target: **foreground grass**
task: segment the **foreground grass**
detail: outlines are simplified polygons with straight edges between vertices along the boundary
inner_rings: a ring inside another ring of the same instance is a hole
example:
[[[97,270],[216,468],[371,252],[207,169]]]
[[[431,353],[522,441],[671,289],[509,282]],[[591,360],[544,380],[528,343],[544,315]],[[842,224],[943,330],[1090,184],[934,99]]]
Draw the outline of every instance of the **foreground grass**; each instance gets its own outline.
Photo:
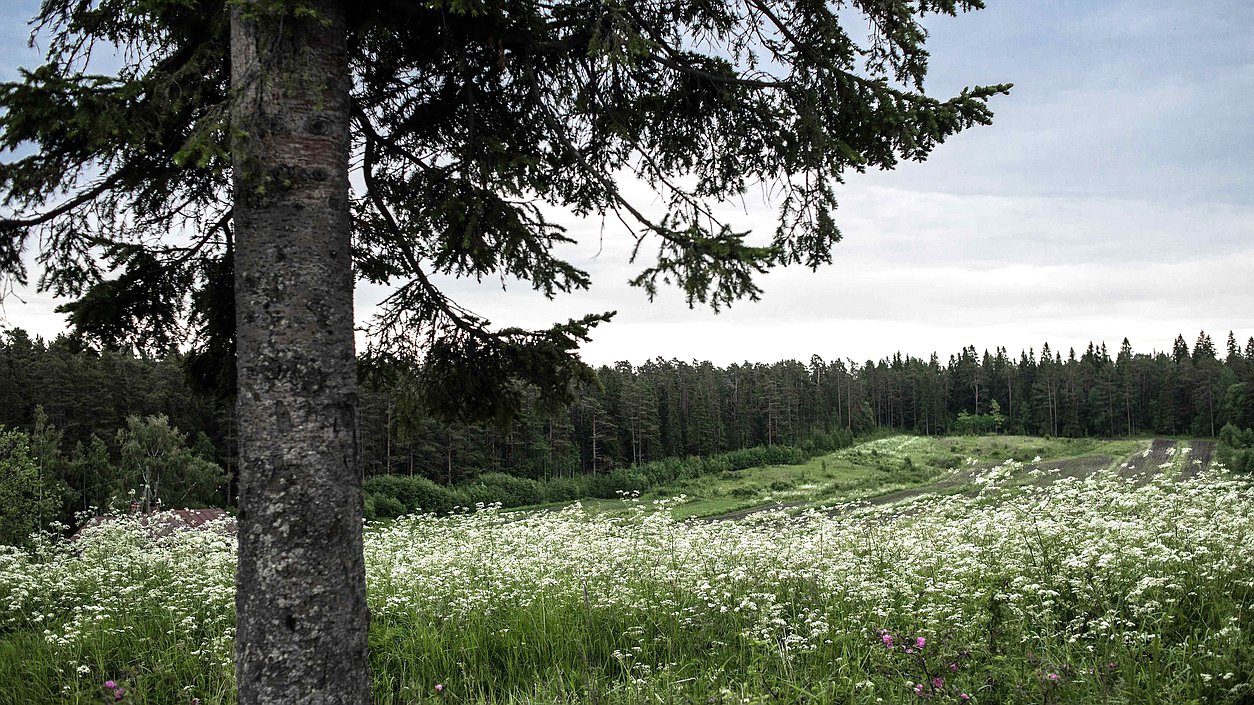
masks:
[[[927,497],[910,507],[868,508],[830,515],[766,513],[741,523],[677,523],[668,504],[636,503],[617,515],[589,514],[579,508],[524,516],[490,512],[449,517],[412,517],[371,529],[366,537],[376,703],[771,703],[975,702],[996,703],[1249,703],[1254,670],[1254,491],[1249,482],[1207,473],[1187,484],[1164,478],[1139,488],[1111,473],[1038,487],[1011,485],[1014,463],[975,474],[976,496]],[[234,698],[231,667],[233,546],[231,539],[200,531],[149,542],[135,526],[108,526],[73,545],[45,544],[35,554],[0,554],[0,703],[101,703],[103,681],[113,680],[130,703],[231,703]]]

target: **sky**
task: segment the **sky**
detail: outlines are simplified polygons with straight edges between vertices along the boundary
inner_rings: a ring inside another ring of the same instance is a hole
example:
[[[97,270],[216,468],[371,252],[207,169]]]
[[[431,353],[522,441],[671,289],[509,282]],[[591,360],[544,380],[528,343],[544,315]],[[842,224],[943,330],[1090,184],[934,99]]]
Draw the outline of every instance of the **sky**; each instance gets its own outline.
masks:
[[[972,84],[1015,83],[1010,95],[993,98],[994,123],[952,136],[923,163],[904,163],[893,171],[850,175],[838,192],[837,222],[844,235],[830,267],[777,270],[761,279],[764,297],[716,314],[707,308],[688,309],[681,291],[664,288],[654,302],[626,283],[640,268],[627,263],[631,242],[617,221],[554,215],[578,241],[563,252],[593,277],[592,289],[549,302],[520,283],[441,281],[459,303],[499,324],[538,327],[595,312],[617,310],[614,322],[598,328],[580,353],[593,364],[654,359],[772,362],[783,359],[879,359],[897,352],[925,357],[935,351],[944,359],[970,344],[978,350],[1085,347],[1091,340],[1116,349],[1125,336],[1137,352],[1168,349],[1178,333],[1192,343],[1204,329],[1221,348],[1229,330],[1242,342],[1254,334],[1254,46],[1254,5],[1244,0],[1163,1],[988,0],[985,11],[927,21],[932,64],[926,92],[944,98]],[[0,5],[0,78],[7,80],[39,58],[25,43],[38,0],[5,0]],[[26,289],[3,303],[3,323],[51,338],[64,328],[48,296]],[[777,207],[752,194],[725,211],[735,229],[770,235]],[[386,290],[359,285],[356,296],[359,321],[365,321]],[[636,184],[624,186],[647,206],[654,200]]]

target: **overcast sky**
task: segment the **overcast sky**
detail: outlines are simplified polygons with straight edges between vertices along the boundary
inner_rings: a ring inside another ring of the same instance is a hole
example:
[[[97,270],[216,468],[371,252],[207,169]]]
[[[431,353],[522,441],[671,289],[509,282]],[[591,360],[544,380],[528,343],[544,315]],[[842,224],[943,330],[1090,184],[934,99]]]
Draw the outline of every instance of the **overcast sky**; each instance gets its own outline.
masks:
[[[834,249],[835,264],[817,271],[783,270],[763,278],[763,301],[742,303],[722,313],[687,308],[679,291],[665,289],[653,304],[625,283],[637,270],[626,263],[629,243],[617,223],[561,218],[580,243],[567,251],[573,262],[593,274],[592,290],[550,302],[521,286],[444,282],[460,303],[499,324],[537,327],[592,312],[619,311],[582,352],[593,364],[660,357],[725,363],[811,357],[875,359],[897,352],[925,356],[936,350],[944,358],[966,345],[1016,351],[1048,342],[1057,350],[1103,340],[1113,349],[1127,336],[1137,351],[1167,348],[1179,332],[1191,343],[1203,329],[1221,346],[1230,329],[1243,341],[1254,334],[1254,46],[1254,2],[1141,0],[1127,2],[990,0],[985,11],[930,21],[932,65],[927,92],[945,98],[967,85],[1014,82],[1012,94],[994,99],[994,125],[962,133],[938,148],[927,162],[849,178],[839,193],[838,223],[846,239]],[[38,0],[4,0],[0,5],[0,77],[7,79],[39,57],[24,45]],[[53,337],[64,324],[47,297],[28,291],[4,304],[6,324]],[[774,206],[750,199],[732,219],[737,229],[772,232]],[[358,310],[363,321],[382,292],[359,287]]]

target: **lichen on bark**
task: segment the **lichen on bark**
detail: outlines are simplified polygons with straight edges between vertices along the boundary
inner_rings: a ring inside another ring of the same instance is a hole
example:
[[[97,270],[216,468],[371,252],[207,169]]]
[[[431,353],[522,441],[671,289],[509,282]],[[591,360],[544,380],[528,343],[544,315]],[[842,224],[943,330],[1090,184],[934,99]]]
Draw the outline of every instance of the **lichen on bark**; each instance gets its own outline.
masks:
[[[237,679],[241,704],[299,703],[358,704],[369,702],[366,638],[368,626],[361,541],[361,503],[354,421],[356,403],[349,198],[349,80],[343,7],[336,1],[305,3],[314,13],[249,12],[248,2],[232,10],[232,57],[234,197],[236,232],[237,412],[241,427],[239,495],[239,564],[237,576]]]

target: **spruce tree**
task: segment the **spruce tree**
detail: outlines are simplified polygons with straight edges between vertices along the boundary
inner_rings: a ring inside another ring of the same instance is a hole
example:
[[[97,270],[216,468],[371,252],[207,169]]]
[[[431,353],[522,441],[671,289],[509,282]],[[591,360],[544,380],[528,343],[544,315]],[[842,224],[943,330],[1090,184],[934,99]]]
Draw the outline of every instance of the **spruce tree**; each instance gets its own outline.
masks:
[[[924,159],[937,144],[964,127],[990,122],[987,99],[1010,86],[978,87],[941,101],[922,92],[928,61],[920,15],[979,8],[979,0],[697,3],[686,0],[646,3],[363,0],[45,0],[38,19],[47,61],[0,88],[0,148],[35,148],[0,165],[0,191],[10,212],[0,223],[0,271],[25,282],[22,248],[40,242],[38,286],[64,298],[79,343],[161,350],[194,337],[190,367],[208,384],[235,388],[240,436],[237,668],[240,702],[365,702],[367,694],[364,587],[354,412],[356,393],[352,299],[353,278],[397,286],[372,326],[376,356],[402,364],[423,363],[424,402],[442,416],[508,419],[523,403],[519,379],[556,402],[571,399],[571,380],[590,376],[574,352],[606,312],[540,330],[496,329],[439,290],[433,275],[514,277],[550,296],[590,285],[588,274],[553,254],[568,235],[545,217],[544,204],[621,219],[656,256],[632,281],[652,298],[664,282],[679,286],[687,300],[719,308],[760,293],[754,277],[779,264],[823,265],[837,239],[835,186],[846,172]],[[760,182],[779,185],[779,226],[768,244],[755,244],[712,209]],[[618,178],[631,172],[662,194],[665,212],[655,216],[627,198]],[[113,70],[92,54],[102,46],[118,46],[123,66]],[[869,40],[856,41],[845,28],[871,26]],[[324,688],[329,671],[339,674],[336,688]]]

